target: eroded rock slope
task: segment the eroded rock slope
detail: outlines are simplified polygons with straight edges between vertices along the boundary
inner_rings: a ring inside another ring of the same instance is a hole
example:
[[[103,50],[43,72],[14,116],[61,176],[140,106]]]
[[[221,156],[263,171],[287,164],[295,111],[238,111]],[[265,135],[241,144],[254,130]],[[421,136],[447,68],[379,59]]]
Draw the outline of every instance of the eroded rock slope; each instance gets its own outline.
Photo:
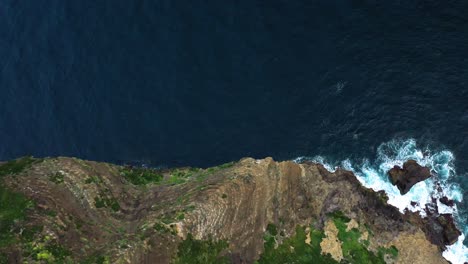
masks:
[[[69,158],[52,158],[42,159],[25,158],[0,165],[1,194],[0,235],[0,263],[241,263],[307,263],[311,258],[317,263],[356,263],[364,261],[371,263],[447,263],[440,253],[450,241],[442,237],[447,227],[438,222],[421,219],[418,215],[410,213],[403,215],[394,207],[387,205],[385,193],[365,189],[351,172],[342,169],[330,174],[322,165],[313,163],[276,162],[270,158],[258,160],[250,158],[208,169],[184,168],[159,170],[128,167]]]

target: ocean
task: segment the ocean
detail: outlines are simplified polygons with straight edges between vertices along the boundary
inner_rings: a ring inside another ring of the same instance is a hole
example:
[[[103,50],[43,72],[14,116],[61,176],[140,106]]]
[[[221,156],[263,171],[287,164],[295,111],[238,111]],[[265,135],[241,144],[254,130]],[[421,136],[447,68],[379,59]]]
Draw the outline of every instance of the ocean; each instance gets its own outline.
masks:
[[[420,185],[405,197],[392,196],[392,190],[385,178],[385,170],[407,158],[413,158],[430,167],[444,185],[445,193],[457,201],[456,215],[462,230],[468,234],[468,68],[468,2],[460,0],[442,1],[429,0],[397,1],[353,0],[273,1],[66,1],[52,0],[23,1],[1,0],[0,8],[0,160],[6,160],[26,155],[43,156],[73,156],[93,160],[167,167],[180,166],[206,167],[250,156],[257,158],[270,156],[277,160],[304,158],[323,161],[332,171],[337,165],[353,170],[366,186],[387,190],[396,201],[415,199],[422,202],[431,195],[432,183]],[[460,242],[445,255],[456,263],[468,260],[468,241]]]

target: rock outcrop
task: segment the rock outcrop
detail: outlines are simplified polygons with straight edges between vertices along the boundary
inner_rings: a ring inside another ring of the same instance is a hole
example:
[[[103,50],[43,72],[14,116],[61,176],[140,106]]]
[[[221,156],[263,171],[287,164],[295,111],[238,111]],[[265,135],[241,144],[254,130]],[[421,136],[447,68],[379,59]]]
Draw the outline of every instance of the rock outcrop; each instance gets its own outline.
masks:
[[[324,263],[335,263],[339,260],[355,263],[366,261],[373,263],[447,263],[440,253],[459,233],[451,229],[450,220],[442,215],[437,225],[414,214],[401,214],[395,207],[388,205],[385,193],[364,188],[351,172],[339,169],[332,174],[319,164],[307,162],[299,164],[290,161],[276,162],[270,158],[260,160],[245,158],[237,162],[206,169],[186,168],[159,170],[126,167],[71,158],[49,158],[37,160],[7,163],[0,167],[0,178],[8,196],[22,206],[23,210],[10,219],[0,218],[9,237],[0,235],[0,259],[11,263],[59,261],[77,263],[204,263],[278,263],[296,258],[320,260]]]
[[[403,195],[410,191],[410,190],[414,185],[431,177],[431,174],[429,168],[420,166],[416,161],[412,160],[408,160],[403,164],[403,168],[398,166],[394,166],[388,173],[389,174],[389,178],[392,184],[397,186],[401,194]]]
[[[439,200],[441,203],[450,207],[453,207],[455,205],[455,201],[445,196],[444,196],[440,198],[439,199]]]

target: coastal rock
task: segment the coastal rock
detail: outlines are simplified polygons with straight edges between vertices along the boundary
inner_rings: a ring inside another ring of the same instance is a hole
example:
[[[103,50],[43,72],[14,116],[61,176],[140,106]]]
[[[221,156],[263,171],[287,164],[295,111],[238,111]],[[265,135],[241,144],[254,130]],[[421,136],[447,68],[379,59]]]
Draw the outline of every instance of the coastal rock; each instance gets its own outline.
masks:
[[[439,198],[439,201],[443,204],[448,206],[453,207],[455,204],[454,200],[447,198],[449,197],[444,196],[444,197]]]
[[[439,224],[442,228],[443,237],[444,241],[443,242],[448,245],[454,244],[458,239],[458,238],[461,234],[461,233],[457,228],[454,222],[452,215],[448,214],[442,214],[437,217],[437,220]]]
[[[63,157],[43,159],[29,163],[21,170],[17,169],[20,162],[9,164],[0,186],[21,194],[35,202],[24,210],[26,216],[10,222],[11,235],[18,238],[15,243],[0,249],[0,257],[14,263],[35,262],[38,255],[67,263],[187,263],[188,259],[212,257],[214,262],[243,263],[268,263],[272,259],[279,261],[283,254],[291,254],[282,259],[301,258],[305,255],[362,264],[365,259],[355,259],[366,255],[370,259],[391,259],[390,263],[447,263],[441,253],[447,243],[452,243],[459,232],[450,217],[443,215],[424,219],[413,213],[402,215],[397,208],[387,204],[388,198],[385,193],[364,188],[352,172],[340,169],[330,173],[322,164],[307,162],[298,164],[291,161],[276,162],[271,158],[260,159],[245,158],[240,161],[205,169],[193,168],[159,169],[133,168]],[[31,244],[51,247],[50,251],[31,252]]]
[[[392,184],[397,186],[401,194],[403,195],[410,191],[410,190],[414,185],[431,177],[429,168],[421,166],[414,160],[408,160],[403,164],[403,168],[399,167],[400,166],[395,166],[388,172],[390,180]]]

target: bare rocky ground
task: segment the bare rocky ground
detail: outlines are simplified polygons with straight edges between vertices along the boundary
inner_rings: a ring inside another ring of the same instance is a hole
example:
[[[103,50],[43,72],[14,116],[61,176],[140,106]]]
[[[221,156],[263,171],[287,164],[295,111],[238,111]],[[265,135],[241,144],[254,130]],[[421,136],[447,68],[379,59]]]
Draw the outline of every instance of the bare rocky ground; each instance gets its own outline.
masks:
[[[446,244],[453,243],[455,228],[450,216],[434,216],[424,220],[414,213],[401,214],[396,208],[386,204],[386,195],[363,187],[351,172],[342,169],[330,174],[322,165],[313,163],[276,162],[270,158],[258,160],[246,158],[237,162],[206,169],[186,168],[156,170],[127,167],[72,158],[58,158],[19,160],[0,165],[1,192],[0,228],[4,233],[0,238],[0,263],[255,263],[306,263],[313,258],[318,263],[406,263],[448,263],[440,255]]]

